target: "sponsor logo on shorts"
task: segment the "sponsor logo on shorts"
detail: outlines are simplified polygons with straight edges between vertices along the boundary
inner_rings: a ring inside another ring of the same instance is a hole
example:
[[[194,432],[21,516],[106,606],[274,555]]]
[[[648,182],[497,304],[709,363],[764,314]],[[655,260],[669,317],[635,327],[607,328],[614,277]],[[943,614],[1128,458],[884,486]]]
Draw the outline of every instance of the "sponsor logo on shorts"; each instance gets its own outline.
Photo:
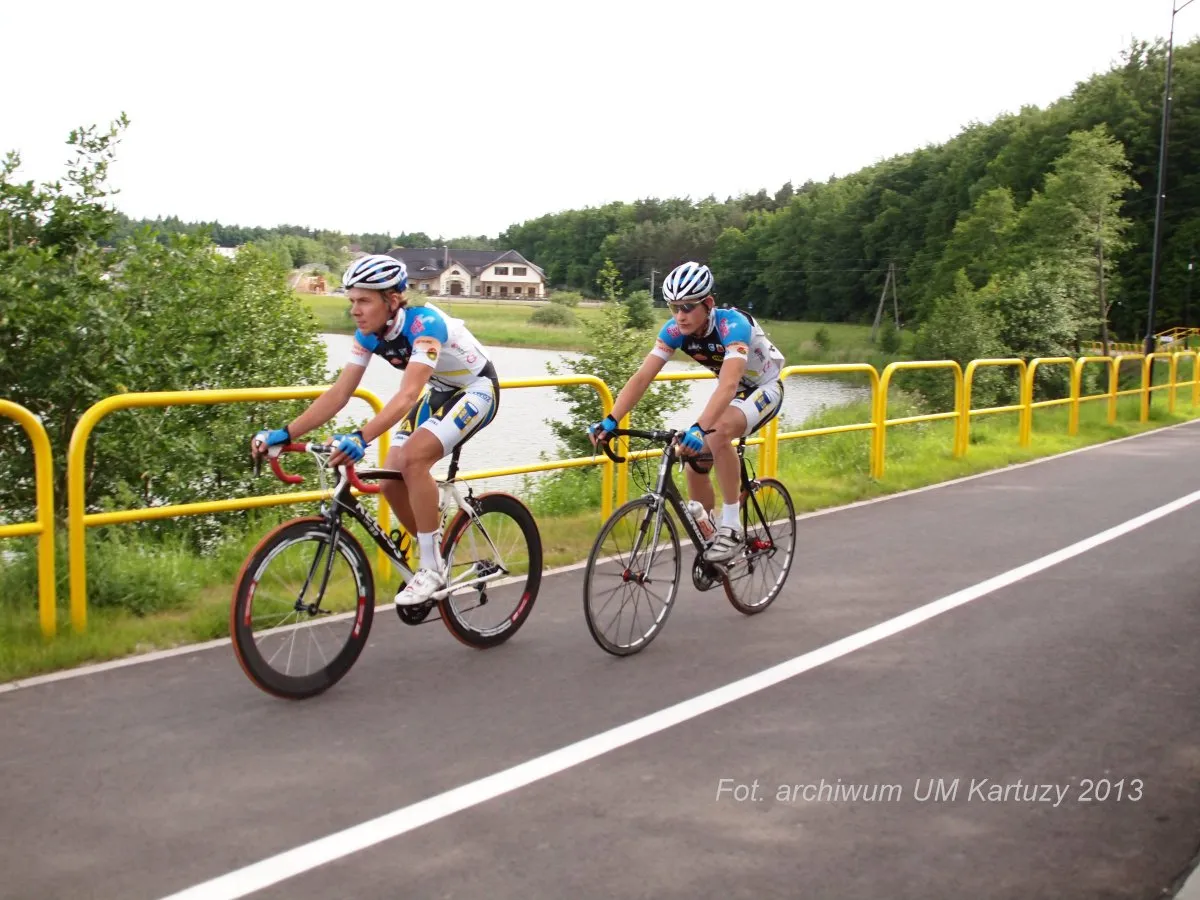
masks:
[[[755,401],[756,410],[760,411],[760,412],[772,402],[769,394],[763,392]]]
[[[464,430],[476,417],[479,411],[477,407],[469,401],[466,401],[459,413],[455,416],[454,423],[459,430]]]

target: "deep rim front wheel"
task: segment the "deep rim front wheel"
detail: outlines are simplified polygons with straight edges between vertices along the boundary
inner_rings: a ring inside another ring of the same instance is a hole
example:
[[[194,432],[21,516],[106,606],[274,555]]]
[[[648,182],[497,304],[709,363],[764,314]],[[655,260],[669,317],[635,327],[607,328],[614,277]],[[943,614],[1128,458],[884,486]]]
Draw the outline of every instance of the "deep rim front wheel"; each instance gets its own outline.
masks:
[[[292,520],[277,527],[259,542],[247,559],[235,587],[230,616],[230,630],[234,651],[244,671],[260,689],[285,699],[303,699],[326,691],[349,671],[365,646],[374,615],[374,584],[371,569],[361,544],[349,533],[341,529],[331,554],[329,522],[317,516]]]

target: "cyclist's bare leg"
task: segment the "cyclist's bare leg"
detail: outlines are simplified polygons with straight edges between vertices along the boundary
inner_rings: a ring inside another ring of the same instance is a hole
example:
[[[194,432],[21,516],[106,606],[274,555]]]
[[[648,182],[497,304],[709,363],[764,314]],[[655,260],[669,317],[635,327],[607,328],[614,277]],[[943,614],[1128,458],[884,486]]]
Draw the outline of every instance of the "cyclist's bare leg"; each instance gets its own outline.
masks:
[[[725,504],[736,504],[740,502],[740,469],[736,450],[732,443],[744,435],[748,420],[739,408],[731,407],[722,414],[715,427],[715,431],[706,437],[708,448],[712,452],[717,480]]]
[[[409,494],[406,481],[394,480],[381,480],[379,484],[389,506],[395,513],[400,523],[409,535],[416,536],[416,523],[409,500]],[[405,444],[398,447],[390,447],[385,464],[385,468],[399,471]]]
[[[403,473],[408,502],[414,520],[415,532],[435,532],[439,524],[438,487],[431,471],[434,464],[445,455],[441,442],[436,435],[426,429],[418,429],[399,449],[395,467]],[[393,457],[389,452],[389,466]]]

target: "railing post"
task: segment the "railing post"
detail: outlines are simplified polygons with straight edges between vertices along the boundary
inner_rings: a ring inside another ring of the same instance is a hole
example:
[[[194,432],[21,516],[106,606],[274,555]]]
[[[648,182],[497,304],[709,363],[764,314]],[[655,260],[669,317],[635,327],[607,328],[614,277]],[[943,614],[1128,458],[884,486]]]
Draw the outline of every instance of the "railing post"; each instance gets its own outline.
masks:
[[[1116,422],[1118,407],[1119,377],[1122,354],[1119,353],[1113,358],[1113,362],[1110,368],[1110,378],[1107,422],[1112,425]]]
[[[46,430],[39,417],[20,405],[0,399],[0,415],[17,421],[24,429],[33,447],[36,502],[36,527],[21,527],[21,532],[38,535],[38,602],[40,627],[43,636],[49,638],[55,636],[57,623],[54,542],[53,467],[52,449]]]
[[[1176,407],[1176,391],[1178,360],[1179,353],[1171,353],[1169,369],[1168,408],[1168,414],[1174,414]]]

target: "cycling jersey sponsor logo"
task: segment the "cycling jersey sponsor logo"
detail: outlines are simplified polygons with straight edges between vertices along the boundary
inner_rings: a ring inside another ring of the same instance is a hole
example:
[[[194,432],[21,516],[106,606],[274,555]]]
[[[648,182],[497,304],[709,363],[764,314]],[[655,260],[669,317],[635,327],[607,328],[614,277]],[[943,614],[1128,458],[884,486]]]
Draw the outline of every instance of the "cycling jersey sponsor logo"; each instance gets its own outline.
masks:
[[[722,338],[726,337],[729,333],[732,326],[728,320],[722,320],[718,326],[718,330]]]
[[[426,350],[426,356],[432,361],[436,361],[438,357],[438,351],[435,347],[431,347]]]
[[[697,353],[692,356],[696,361],[703,362],[709,358],[705,354]]]
[[[668,325],[667,332],[668,336],[673,337],[679,337],[681,333],[679,326],[673,323]]]
[[[764,354],[761,348],[756,347],[754,351],[756,356],[761,360],[765,360]]]
[[[748,355],[748,347],[745,343],[739,342],[732,342],[727,347],[727,353],[739,354],[744,356]]]
[[[657,338],[655,346],[657,350],[670,353],[673,352],[673,348],[660,338]]]
[[[459,430],[465,429],[475,418],[478,414],[478,408],[469,401],[464,403],[463,407],[454,419],[454,423]]]
[[[418,334],[423,332],[425,327],[423,321],[424,317],[419,316],[413,319],[410,329],[413,334]]]

